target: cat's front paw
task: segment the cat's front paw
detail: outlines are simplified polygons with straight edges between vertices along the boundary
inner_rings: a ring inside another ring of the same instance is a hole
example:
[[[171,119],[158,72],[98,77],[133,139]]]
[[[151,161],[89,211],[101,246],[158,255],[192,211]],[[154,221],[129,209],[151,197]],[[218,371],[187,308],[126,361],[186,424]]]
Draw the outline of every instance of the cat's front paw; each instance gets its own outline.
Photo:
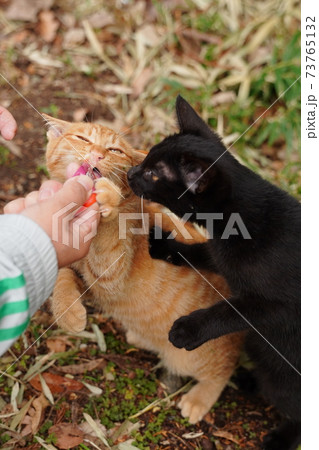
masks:
[[[85,308],[80,301],[74,301],[74,298],[72,304],[68,309],[61,305],[59,308],[55,307],[54,310],[54,317],[56,320],[58,326],[65,331],[74,333],[78,333],[84,330],[86,326],[87,320],[87,313]]]
[[[173,264],[178,265],[178,261],[175,254],[173,247],[173,240],[168,240],[168,236],[172,233],[164,231],[160,228],[156,226],[150,229],[149,238],[149,252],[150,256],[154,259],[159,259]]]
[[[169,333],[169,340],[175,347],[180,348],[184,348],[189,351],[195,349],[207,341],[210,337],[205,336],[204,330],[202,327],[204,317],[203,316],[203,310],[194,311],[194,312],[187,316],[184,316],[175,321]]]
[[[106,178],[101,178],[96,182],[95,187],[97,195],[96,199],[99,205],[102,217],[109,217],[115,209],[119,204],[121,199],[121,192],[119,188],[111,181]]]

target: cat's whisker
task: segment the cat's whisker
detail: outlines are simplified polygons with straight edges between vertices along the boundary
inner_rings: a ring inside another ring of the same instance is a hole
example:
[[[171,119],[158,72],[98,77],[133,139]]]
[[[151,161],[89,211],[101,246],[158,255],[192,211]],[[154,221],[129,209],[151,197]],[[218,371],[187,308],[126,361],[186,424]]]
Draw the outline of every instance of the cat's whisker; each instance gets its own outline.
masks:
[[[118,171],[124,174],[128,173],[116,167],[113,167],[113,169]]]
[[[110,183],[111,186],[124,200],[125,198],[122,194],[120,190],[116,188],[112,182],[106,177],[101,177],[100,180],[103,179],[107,181],[109,183]]]
[[[147,234],[147,230],[146,229],[144,217],[143,202],[143,195],[141,195],[141,208],[142,220],[143,230],[144,234]]]
[[[113,162],[112,165],[118,166],[122,168],[128,168],[128,169],[132,167],[132,165],[127,165],[119,163],[117,163]]]
[[[112,171],[111,174],[117,177],[120,182],[122,183],[122,179],[115,173]]]

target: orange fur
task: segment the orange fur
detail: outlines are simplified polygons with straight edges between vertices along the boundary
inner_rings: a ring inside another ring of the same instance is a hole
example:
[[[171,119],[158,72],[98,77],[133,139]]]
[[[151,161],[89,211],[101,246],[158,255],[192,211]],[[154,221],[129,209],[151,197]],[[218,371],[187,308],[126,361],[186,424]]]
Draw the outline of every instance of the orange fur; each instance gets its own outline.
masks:
[[[233,371],[237,362],[242,341],[242,334],[228,335],[206,343],[192,352],[175,348],[168,340],[168,332],[176,319],[197,309],[208,307],[222,299],[192,268],[174,266],[150,257],[148,249],[148,234],[134,234],[132,228],[141,228],[141,219],[128,219],[126,239],[119,239],[119,213],[140,213],[142,209],[150,215],[150,225],[154,224],[155,214],[163,210],[159,206],[143,201],[132,193],[126,181],[126,172],[130,167],[139,163],[144,154],[136,151],[120,136],[111,130],[95,124],[81,123],[74,124],[49,118],[52,128],[48,131],[47,165],[52,178],[64,181],[66,166],[92,152],[97,152],[103,156],[96,165],[104,177],[96,181],[97,199],[103,212],[97,235],[94,239],[87,256],[68,268],[61,268],[53,294],[52,311],[59,325],[66,330],[76,332],[83,330],[86,324],[85,309],[80,300],[73,302],[90,286],[89,293],[108,316],[120,321],[126,330],[127,341],[131,344],[155,352],[172,373],[195,378],[198,382],[182,399],[179,405],[183,416],[188,417],[191,424],[201,420],[217,400]],[[224,297],[229,297],[229,290],[223,278],[209,272],[202,273]],[[204,237],[188,224],[187,229],[196,241],[204,241]],[[170,216],[163,214],[163,229],[174,229]],[[73,304],[63,316],[64,311]],[[81,281],[76,274],[81,274]],[[179,234],[179,239],[185,239]]]

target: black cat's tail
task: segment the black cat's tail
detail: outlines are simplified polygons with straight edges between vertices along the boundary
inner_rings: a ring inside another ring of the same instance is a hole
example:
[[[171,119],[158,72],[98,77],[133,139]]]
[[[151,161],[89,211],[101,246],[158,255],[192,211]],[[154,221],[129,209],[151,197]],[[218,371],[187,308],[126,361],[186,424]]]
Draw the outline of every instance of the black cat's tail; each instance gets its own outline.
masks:
[[[283,424],[265,436],[262,446],[263,450],[297,450],[298,447],[301,441],[301,426],[300,422],[285,421]]]

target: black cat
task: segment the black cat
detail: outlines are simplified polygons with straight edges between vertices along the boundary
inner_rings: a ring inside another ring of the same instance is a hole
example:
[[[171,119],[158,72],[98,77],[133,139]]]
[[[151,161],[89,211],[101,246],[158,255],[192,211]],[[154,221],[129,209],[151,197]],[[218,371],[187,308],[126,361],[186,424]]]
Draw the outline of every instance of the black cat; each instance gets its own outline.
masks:
[[[179,96],[175,104],[181,133],[166,138],[152,148],[142,164],[131,169],[128,174],[129,184],[136,194],[164,205],[180,217],[188,213],[187,218],[207,227],[212,237],[207,243],[186,245],[171,239],[156,240],[153,232],[150,236],[150,252],[152,257],[167,260],[175,264],[189,264],[196,269],[207,269],[223,274],[232,290],[231,298],[222,300],[211,308],[196,311],[177,320],[170,331],[169,339],[176,347],[191,350],[207,341],[229,333],[247,330],[246,348],[255,365],[257,381],[265,398],[279,409],[286,419],[282,426],[267,435],[263,444],[266,449],[275,450],[295,449],[300,441],[300,210],[299,202],[239,163],[226,149],[219,138],[202,120],[185,100]]]

